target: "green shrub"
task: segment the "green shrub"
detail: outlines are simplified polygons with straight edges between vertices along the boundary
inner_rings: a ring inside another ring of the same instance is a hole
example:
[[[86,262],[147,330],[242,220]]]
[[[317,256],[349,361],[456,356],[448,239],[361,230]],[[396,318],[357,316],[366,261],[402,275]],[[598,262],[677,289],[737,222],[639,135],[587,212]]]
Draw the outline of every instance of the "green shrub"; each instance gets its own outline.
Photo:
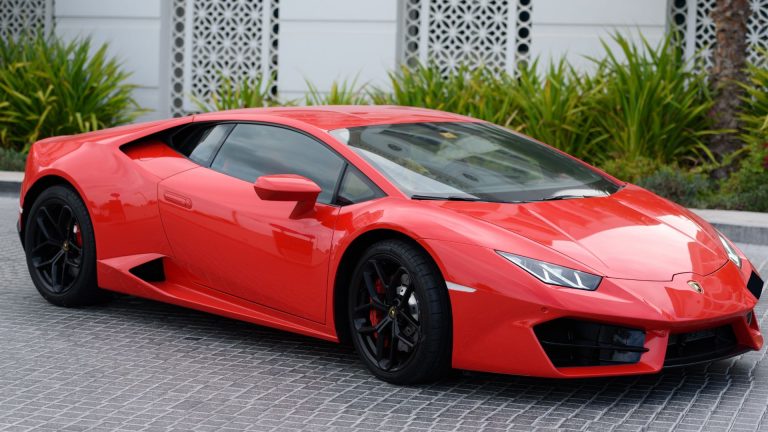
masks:
[[[20,152],[13,149],[0,148],[0,170],[7,171],[25,171],[26,155]]]
[[[749,81],[742,84],[746,92],[744,99],[743,113],[740,117],[743,123],[744,133],[743,138],[746,143],[761,146],[768,143],[768,68],[762,67],[753,64],[748,67]],[[768,57],[768,51],[761,51],[762,56]]]
[[[690,207],[701,207],[703,203],[703,197],[710,193],[711,187],[711,183],[707,176],[698,173],[685,171],[673,166],[663,166],[654,173],[638,181],[638,185],[675,202],[683,206]]]
[[[639,183],[641,180],[653,175],[661,169],[663,165],[656,160],[643,156],[630,159],[623,159],[621,158],[604,160],[598,164],[598,167],[619,179],[625,181],[632,183]]]
[[[504,126],[509,126],[514,118],[516,109],[511,91],[514,79],[502,71],[497,71],[484,67],[471,68],[466,65],[459,66],[456,70],[446,74],[435,64],[413,66],[409,68],[404,66],[398,71],[389,73],[390,89],[373,88],[369,95],[374,104],[398,105],[420,107],[442,110],[470,116],[489,121]]]
[[[601,132],[607,137],[601,157],[611,159],[622,158],[632,160],[642,157],[651,158],[665,164],[691,159],[698,160],[712,160],[712,156],[704,141],[704,137],[718,132],[712,129],[707,113],[713,103],[704,75],[688,68],[680,50],[673,48],[670,36],[656,46],[652,46],[644,38],[639,45],[616,33],[612,39],[618,46],[618,52],[604,42],[605,56],[602,60],[596,60],[604,91],[592,105]]]
[[[736,164],[738,168],[727,178],[719,181],[710,180],[706,174],[706,170],[664,167],[654,173],[638,174],[637,183],[659,194],[686,206],[715,208],[735,210],[768,211],[768,70],[751,64],[749,68],[749,81],[742,84],[746,91],[741,119],[744,127],[742,137],[745,144],[743,148],[728,157],[722,164],[727,165]],[[609,172],[620,162],[610,162],[606,168]],[[718,166],[708,167],[710,171]]]
[[[126,83],[129,74],[124,71],[115,59],[108,58],[106,44],[93,51],[90,39],[78,39],[67,43],[57,38],[39,35],[22,37],[17,40],[0,40],[0,147],[26,151],[35,140],[51,136],[80,133],[113,126],[132,121],[142,112],[130,94],[135,86]]]
[[[738,169],[721,182],[719,193],[712,202],[710,206],[737,210],[768,211],[768,70],[751,64],[748,69],[749,75],[749,81],[742,84],[746,91],[741,118],[744,130],[742,135],[745,145],[739,152]]]
[[[345,80],[341,82],[333,82],[330,89],[327,93],[319,91],[315,85],[308,81],[306,83],[308,87],[308,91],[305,97],[305,105],[360,105],[368,103],[368,98],[365,92],[366,85],[358,86],[356,81],[358,80],[354,79],[350,82]]]
[[[592,161],[602,160],[598,157],[602,143],[607,136],[597,128],[598,122],[596,99],[604,92],[601,79],[579,74],[562,59],[558,62],[553,62],[542,74],[538,70],[538,60],[520,69],[517,79],[510,79],[505,76],[507,90],[511,97],[517,113],[510,127],[585,160]]]
[[[279,105],[277,99],[273,96],[272,91],[273,81],[270,79],[264,79],[260,75],[253,78],[244,78],[240,79],[235,82],[229,77],[219,72],[219,82],[214,91],[209,95],[207,99],[202,99],[195,96],[190,97],[199,112],[220,111],[234,109],[274,106]]]
[[[742,164],[739,170],[731,174],[730,177],[723,181],[717,194],[713,198],[708,206],[711,207],[736,210],[742,210],[764,212],[768,212],[768,173],[764,167],[752,164]]]

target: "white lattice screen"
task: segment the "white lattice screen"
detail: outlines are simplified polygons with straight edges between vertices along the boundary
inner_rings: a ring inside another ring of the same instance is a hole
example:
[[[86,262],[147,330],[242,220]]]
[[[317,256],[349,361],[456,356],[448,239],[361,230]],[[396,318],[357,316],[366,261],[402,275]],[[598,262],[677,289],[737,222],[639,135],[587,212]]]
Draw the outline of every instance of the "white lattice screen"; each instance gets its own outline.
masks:
[[[174,0],[172,36],[172,55],[171,110],[174,115],[181,115],[193,109],[189,100],[190,95],[205,99],[220,83],[219,72],[234,80],[259,76],[272,77],[274,86],[276,86],[278,36],[279,0]]]
[[[749,59],[753,62],[759,62],[764,66],[768,66],[768,59],[759,55],[758,47],[763,50],[768,50],[768,0],[752,0],[751,5],[752,13],[748,22],[748,32],[747,39],[749,46]]]
[[[710,68],[712,64],[712,55],[716,37],[714,23],[710,15],[717,0],[672,0],[670,4],[670,22],[673,28],[683,35],[683,45],[687,57],[692,58],[697,55],[705,68]],[[751,62],[756,62],[768,67],[768,59],[759,55],[759,49],[768,50],[768,0],[750,0],[751,13],[748,23],[748,57]]]
[[[49,31],[51,26],[52,6],[52,0],[0,0],[0,39],[16,38],[24,32],[38,30]]]
[[[480,0],[476,1],[448,0],[405,0],[402,48],[403,62],[407,65],[423,64],[433,62],[446,72],[454,69],[461,64],[482,65],[513,71],[517,62],[528,61],[530,54],[530,47],[532,0]]]

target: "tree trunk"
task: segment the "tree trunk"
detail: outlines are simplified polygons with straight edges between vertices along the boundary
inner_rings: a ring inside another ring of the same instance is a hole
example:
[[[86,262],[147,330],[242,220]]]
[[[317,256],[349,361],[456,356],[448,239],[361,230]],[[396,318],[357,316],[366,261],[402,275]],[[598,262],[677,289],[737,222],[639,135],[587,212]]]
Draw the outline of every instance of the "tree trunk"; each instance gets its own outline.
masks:
[[[733,151],[738,149],[742,144],[738,137],[740,122],[738,116],[744,90],[736,83],[745,81],[746,77],[745,71],[747,55],[747,22],[751,12],[749,0],[717,0],[716,5],[711,14],[716,30],[716,42],[713,53],[713,65],[710,76],[712,89],[715,97],[714,104],[709,113],[714,122],[714,129],[728,129],[735,132],[713,135],[710,141],[710,148],[719,160]]]

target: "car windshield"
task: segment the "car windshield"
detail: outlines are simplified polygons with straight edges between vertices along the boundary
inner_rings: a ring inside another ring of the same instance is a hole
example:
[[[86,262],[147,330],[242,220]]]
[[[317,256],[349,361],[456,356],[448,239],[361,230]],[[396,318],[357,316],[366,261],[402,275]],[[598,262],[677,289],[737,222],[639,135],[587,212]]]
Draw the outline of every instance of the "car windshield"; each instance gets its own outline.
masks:
[[[609,180],[586,165],[551,148],[491,124],[466,122],[437,122],[363,126],[330,131],[332,135],[352,148],[413,199],[437,199],[504,202],[522,202],[602,196],[613,194],[620,186]]]

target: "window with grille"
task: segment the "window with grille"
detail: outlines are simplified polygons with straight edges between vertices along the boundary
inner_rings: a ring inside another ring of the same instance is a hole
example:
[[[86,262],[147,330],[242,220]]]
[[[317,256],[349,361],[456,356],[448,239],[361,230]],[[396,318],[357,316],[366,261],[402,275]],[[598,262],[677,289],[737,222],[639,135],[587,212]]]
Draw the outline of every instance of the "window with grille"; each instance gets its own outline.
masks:
[[[470,2],[457,0],[405,0],[402,15],[401,60],[406,65],[413,66],[419,63],[424,64],[433,63],[437,65],[445,72],[453,70],[463,63],[472,66],[484,65],[488,67],[513,71],[518,63],[528,61],[530,56],[532,0],[483,0]]]
[[[670,25],[682,38],[682,44],[686,57],[691,58],[696,57],[705,68],[709,69],[712,65],[712,59],[713,51],[716,41],[715,25],[710,15],[716,4],[716,0],[670,0]],[[768,62],[765,57],[760,55],[760,50],[768,50],[768,0],[750,0],[751,14],[747,24],[748,61],[768,66]]]
[[[276,91],[277,75],[277,56],[279,25],[279,0],[216,0],[174,0],[172,22],[171,112],[177,116],[193,110],[189,95],[205,100],[220,84],[222,74],[235,82],[260,76],[272,78],[272,92]]]
[[[2,0],[0,3],[0,40],[15,39],[26,32],[41,30],[44,31],[50,31],[52,22],[52,0]]]

